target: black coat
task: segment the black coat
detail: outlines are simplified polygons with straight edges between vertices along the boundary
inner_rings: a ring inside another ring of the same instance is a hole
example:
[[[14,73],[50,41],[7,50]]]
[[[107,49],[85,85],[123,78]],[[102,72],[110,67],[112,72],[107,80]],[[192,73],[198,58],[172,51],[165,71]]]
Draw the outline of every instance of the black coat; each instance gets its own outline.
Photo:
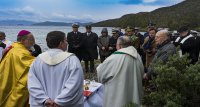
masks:
[[[114,38],[113,35],[109,40],[109,47],[112,47],[113,49],[114,50],[110,50],[111,54],[117,50],[116,47],[118,37]]]
[[[42,53],[41,47],[39,45],[35,44],[33,45],[35,46],[33,46],[35,50],[36,51],[33,51],[31,52],[33,56],[37,57],[38,55]]]
[[[195,39],[196,52],[197,56],[199,56],[200,50],[200,36],[196,36]]]
[[[83,37],[81,32],[77,32],[77,34],[76,34],[73,32],[69,32],[67,36],[67,40],[69,45],[68,46],[68,52],[74,53],[79,59],[80,60],[82,60],[82,55],[83,57],[82,52],[82,43]]]
[[[144,38],[145,39],[143,35],[139,33],[136,33],[138,34],[134,34],[139,38],[139,43],[140,45],[138,49],[137,50],[140,55],[140,56],[144,57],[145,55],[145,54],[141,46],[142,46],[144,42]]]
[[[189,58],[193,61],[190,62],[193,64],[198,61],[198,56],[196,52],[196,49],[197,45],[196,47],[195,37],[191,37],[186,40],[184,41],[186,42],[181,43],[181,42],[185,37],[184,38],[180,38],[179,41],[176,42],[175,40],[174,45],[176,46],[180,45],[181,50],[183,55],[187,53],[189,54]]]
[[[83,33],[83,59],[84,61],[88,61],[93,60],[98,58],[97,45],[98,39],[98,35],[95,33],[91,32],[90,35],[87,35],[87,33]]]
[[[6,46],[6,44],[4,44],[4,43],[0,41],[0,48],[1,46],[4,50]]]

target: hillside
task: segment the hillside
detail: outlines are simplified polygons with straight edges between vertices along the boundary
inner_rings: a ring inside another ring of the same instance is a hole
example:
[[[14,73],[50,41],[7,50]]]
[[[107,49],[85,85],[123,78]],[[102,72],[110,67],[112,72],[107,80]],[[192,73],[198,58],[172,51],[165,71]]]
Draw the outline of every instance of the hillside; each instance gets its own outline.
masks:
[[[184,24],[188,24],[192,27],[195,28],[199,26],[200,26],[200,0],[186,0],[178,4],[172,6],[160,8],[155,10],[151,12],[143,12],[135,14],[128,14],[121,17],[122,18],[108,20],[99,22],[98,23],[94,23],[93,26],[97,26],[101,27],[106,26],[111,26],[109,27],[115,26],[124,27],[128,25],[144,27],[146,27],[149,22],[155,23],[157,27],[168,27],[174,29]]]
[[[34,26],[70,26],[73,24],[71,23],[59,22],[55,22],[45,21],[47,22],[43,22],[31,24]],[[79,23],[80,26],[84,26],[89,24],[93,24],[91,23]]]
[[[45,22],[35,23],[31,25],[36,26],[71,26],[73,24],[71,23],[58,22],[53,22],[47,21]]]
[[[21,26],[26,25],[24,26],[31,25],[36,22],[31,21],[19,20],[1,20],[0,22],[0,26]]]

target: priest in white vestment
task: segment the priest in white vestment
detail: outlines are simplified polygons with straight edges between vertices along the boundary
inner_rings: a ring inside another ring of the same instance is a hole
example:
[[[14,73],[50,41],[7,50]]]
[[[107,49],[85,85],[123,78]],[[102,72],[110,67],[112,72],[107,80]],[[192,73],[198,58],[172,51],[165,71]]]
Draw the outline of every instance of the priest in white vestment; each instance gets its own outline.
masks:
[[[104,92],[103,107],[123,107],[129,103],[134,103],[138,106],[142,105],[141,104],[141,100],[143,95],[142,80],[142,78],[144,71],[143,63],[142,63],[140,55],[138,54],[136,49],[132,46],[131,45],[132,43],[130,38],[125,36],[123,36],[118,38],[116,47],[117,51],[115,52],[109,57],[101,64],[97,67],[97,73],[99,82],[103,83],[104,85]]]
[[[65,35],[65,33],[58,31],[54,31],[47,34],[46,42],[47,40],[47,45],[50,49],[47,51],[41,54],[36,58],[31,67],[30,70],[28,78],[28,89],[30,94],[29,101],[31,107],[45,107],[43,106],[52,107],[83,107],[83,73],[81,65],[79,60],[75,55],[71,53],[65,52],[67,49],[67,41]]]

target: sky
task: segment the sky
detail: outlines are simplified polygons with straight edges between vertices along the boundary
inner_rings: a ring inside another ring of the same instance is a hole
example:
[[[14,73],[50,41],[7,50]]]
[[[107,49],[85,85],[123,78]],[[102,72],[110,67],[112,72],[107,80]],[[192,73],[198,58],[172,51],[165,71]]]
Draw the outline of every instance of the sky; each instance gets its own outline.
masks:
[[[119,18],[124,15],[127,14],[134,14],[140,12],[149,12],[161,7],[164,7],[174,5],[183,1],[185,0],[0,0],[0,20],[26,20],[38,22],[49,21],[70,22],[96,22],[104,20]]]

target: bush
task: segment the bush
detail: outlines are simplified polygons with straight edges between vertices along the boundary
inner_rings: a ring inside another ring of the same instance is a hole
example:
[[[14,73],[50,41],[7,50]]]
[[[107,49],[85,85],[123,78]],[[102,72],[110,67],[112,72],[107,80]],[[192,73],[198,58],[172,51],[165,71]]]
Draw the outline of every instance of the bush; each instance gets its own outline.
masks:
[[[144,96],[143,104],[147,106],[162,107],[183,107],[181,106],[188,107],[195,107],[200,105],[200,64],[190,65],[189,62],[190,62],[187,58],[187,56],[180,57],[177,55],[173,55],[175,56],[170,57],[167,63],[158,62],[153,70],[157,73],[157,77],[152,79],[149,84],[153,84],[156,86],[157,90],[153,92],[146,93],[145,98]]]

